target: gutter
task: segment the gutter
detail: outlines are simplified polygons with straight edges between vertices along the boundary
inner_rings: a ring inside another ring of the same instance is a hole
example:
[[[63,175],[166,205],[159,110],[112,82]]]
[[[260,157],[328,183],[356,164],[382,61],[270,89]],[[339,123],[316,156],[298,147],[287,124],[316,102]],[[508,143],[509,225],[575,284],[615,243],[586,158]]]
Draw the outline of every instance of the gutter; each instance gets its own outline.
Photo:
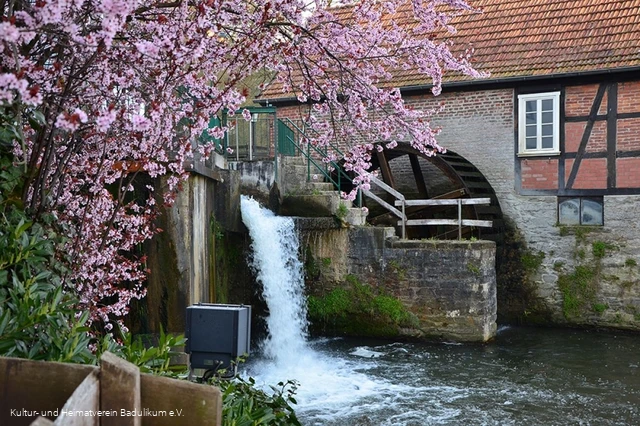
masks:
[[[618,68],[550,74],[508,77],[457,81],[442,84],[443,92],[449,89],[463,88],[468,89],[478,86],[479,87],[491,85],[500,86],[514,86],[520,83],[537,82],[547,80],[567,79],[581,77],[592,77],[608,75],[616,75],[633,72],[640,73],[640,66],[631,66]],[[268,98],[255,100],[255,102],[268,106],[280,104],[300,104],[296,97],[289,97],[285,98]],[[413,94],[417,92],[423,92],[430,91],[433,86],[432,84],[423,84],[425,85],[405,86],[400,88],[401,94]]]

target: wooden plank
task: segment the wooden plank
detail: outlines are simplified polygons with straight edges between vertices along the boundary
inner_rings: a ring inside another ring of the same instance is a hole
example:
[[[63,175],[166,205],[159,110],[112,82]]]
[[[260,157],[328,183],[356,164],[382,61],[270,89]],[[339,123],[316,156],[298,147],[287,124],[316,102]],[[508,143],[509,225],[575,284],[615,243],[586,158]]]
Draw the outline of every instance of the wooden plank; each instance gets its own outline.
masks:
[[[220,390],[213,386],[145,374],[141,374],[140,378],[141,388],[141,405],[144,411],[142,419],[142,426],[164,426],[187,425],[210,426],[220,426],[222,419],[222,399]]]
[[[458,219],[414,219],[412,220],[407,220],[406,223],[407,226],[421,226],[426,225],[428,226],[441,225],[458,226]],[[491,227],[493,226],[493,222],[484,220],[474,220],[462,219],[462,226]],[[398,221],[398,225],[402,225],[402,221]]]
[[[11,410],[31,412],[52,412],[61,408],[81,382],[92,372],[98,369],[94,366],[29,360],[5,357],[0,357],[0,420],[0,425],[23,426],[28,426],[37,418],[39,414],[20,416],[11,416]]]
[[[394,188],[395,188],[395,182],[386,156],[385,151],[377,151],[376,153],[383,179],[385,183]]]
[[[385,201],[369,191],[363,191],[363,194],[368,197],[371,198],[380,204],[392,213],[401,219],[403,219],[403,215],[402,212],[397,209],[389,204]]]
[[[426,225],[445,225],[458,226],[458,219],[413,219],[406,222],[407,226]],[[398,220],[398,225],[402,224]]]
[[[100,384],[98,378],[98,372],[94,371],[88,376],[83,381],[76,389],[61,409],[59,417],[54,421],[54,425],[59,426],[99,426],[101,417],[98,415],[100,399]]]
[[[421,196],[428,199],[428,191],[421,168],[417,154],[408,154],[412,170],[415,180],[418,191]]]
[[[373,176],[370,176],[370,182],[376,185],[392,195],[397,199],[399,200],[403,200],[405,199],[404,195],[393,188],[382,181]]]
[[[473,198],[471,199],[450,199],[436,200],[432,199],[426,200],[405,200],[405,206],[433,206],[454,205],[458,205],[458,201],[463,205],[487,205],[491,203],[490,198]],[[396,201],[394,206],[402,206],[402,201]]]
[[[427,198],[431,199],[455,199],[464,197],[467,193],[466,189],[464,188],[460,188],[441,194],[430,197]]]
[[[136,413],[141,411],[140,388],[140,373],[138,367],[133,364],[126,361],[109,352],[105,352],[100,358],[101,376],[100,387],[101,393],[100,404],[101,410],[109,411],[116,410],[119,414],[123,409],[127,412],[131,412]],[[141,416],[106,416],[102,418],[102,426],[142,426]]]

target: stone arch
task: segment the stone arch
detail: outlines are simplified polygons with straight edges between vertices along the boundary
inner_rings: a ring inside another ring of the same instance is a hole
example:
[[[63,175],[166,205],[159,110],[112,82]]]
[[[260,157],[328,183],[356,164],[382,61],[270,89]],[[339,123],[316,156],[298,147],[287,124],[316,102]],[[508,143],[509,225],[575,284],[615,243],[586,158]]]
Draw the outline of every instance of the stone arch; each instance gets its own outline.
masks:
[[[464,214],[467,219],[492,220],[495,225],[491,228],[470,228],[464,229],[466,237],[473,237],[492,240],[501,244],[504,232],[504,220],[500,204],[494,189],[485,176],[470,161],[453,151],[431,157],[424,155],[406,143],[400,143],[393,149],[387,149],[372,156],[372,170],[378,170],[380,178],[410,199],[439,198],[490,198],[491,204],[487,206],[466,206]],[[457,237],[457,227],[416,227],[409,230],[409,238],[441,238],[448,239]],[[396,218],[372,202],[364,200],[370,211],[370,223],[377,225],[396,225]],[[421,218],[438,217],[455,218],[457,214],[452,215],[451,208],[435,208],[415,208],[408,214],[413,218]],[[377,195],[385,197],[390,202],[394,202],[387,193],[371,188]]]

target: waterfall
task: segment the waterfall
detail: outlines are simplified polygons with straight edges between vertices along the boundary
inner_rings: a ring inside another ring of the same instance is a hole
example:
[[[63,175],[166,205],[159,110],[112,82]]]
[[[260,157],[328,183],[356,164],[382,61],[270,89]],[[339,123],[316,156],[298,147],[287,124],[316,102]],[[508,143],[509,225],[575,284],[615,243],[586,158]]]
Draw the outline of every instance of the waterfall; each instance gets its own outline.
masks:
[[[268,335],[263,348],[266,357],[274,360],[276,364],[285,365],[289,364],[299,357],[300,353],[307,350],[307,313],[304,292],[304,283],[303,266],[298,257],[299,245],[292,218],[277,216],[267,209],[262,208],[254,199],[242,196],[241,203],[242,219],[249,231],[252,242],[253,257],[250,265],[256,270],[257,278],[263,289],[263,296],[268,307],[269,315],[267,319]]]
[[[307,332],[307,314],[304,287],[303,266],[299,258],[299,243],[292,218],[275,216],[271,211],[260,207],[256,200],[243,196],[241,200],[242,219],[249,230],[253,254],[250,263],[255,270],[268,308],[268,336],[261,346],[261,354],[252,354],[246,374],[255,378],[257,385],[268,391],[271,385],[293,379],[299,383],[296,412],[308,420],[314,418],[323,425],[337,413],[352,413],[357,402],[377,394],[384,388],[381,382],[372,380],[360,371],[371,367],[359,364],[360,355],[355,361],[322,353],[314,349],[318,342],[309,342]]]

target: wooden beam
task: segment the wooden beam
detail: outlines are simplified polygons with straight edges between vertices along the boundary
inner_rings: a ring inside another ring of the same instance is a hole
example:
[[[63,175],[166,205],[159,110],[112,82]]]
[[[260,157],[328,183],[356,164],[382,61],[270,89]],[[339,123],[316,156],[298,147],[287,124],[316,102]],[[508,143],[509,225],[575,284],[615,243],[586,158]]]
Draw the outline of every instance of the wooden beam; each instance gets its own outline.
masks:
[[[146,416],[142,418],[142,426],[164,426],[187,425],[210,426],[220,426],[222,419],[222,395],[218,388],[210,385],[191,383],[191,382],[146,374],[141,374],[141,406],[150,413],[164,413],[160,416]]]
[[[417,154],[408,154],[411,166],[414,176],[417,188],[420,195],[425,198],[429,198],[428,196],[428,192],[427,188],[421,168]]]
[[[599,87],[590,111],[589,118],[586,125],[578,151],[565,187],[567,189],[571,189],[573,186],[584,154],[595,122],[606,90],[606,84],[602,83]]]
[[[406,225],[409,226],[432,226],[439,225],[458,226],[458,219],[417,219],[413,220],[407,220]],[[493,227],[493,222],[484,220],[474,220],[462,219],[462,226],[489,227]],[[402,225],[402,221],[398,221],[398,225]]]
[[[609,189],[616,188],[617,179],[616,172],[616,157],[617,121],[617,92],[618,87],[617,83],[611,83],[608,88],[607,113],[607,188]]]
[[[98,377],[98,372],[94,371],[84,379],[64,405],[60,411],[58,418],[54,421],[54,425],[59,426],[100,426],[101,417],[97,415],[77,415],[78,412],[86,413],[97,412],[100,408],[100,383]],[[117,418],[122,419],[122,417]]]
[[[395,188],[395,182],[384,150],[382,151],[377,151],[376,153],[383,179],[383,181],[393,188]]]
[[[395,197],[395,198],[399,200],[403,200],[405,199],[404,195],[382,181],[373,176],[370,176],[370,182],[378,186]]]
[[[439,199],[417,200],[404,200],[405,206],[433,206],[454,205],[458,205],[458,203],[465,205],[487,205],[491,203],[490,198],[471,198],[469,199]],[[397,206],[401,206],[403,201],[396,201],[395,204]]]
[[[401,219],[403,219],[403,214],[397,209],[385,201],[369,191],[363,191],[363,194],[368,197],[373,199],[392,213]]]
[[[0,410],[0,425],[23,426],[30,425],[38,416],[11,416],[11,409],[44,412],[54,411],[60,409],[78,386],[91,373],[98,368],[94,366],[53,362],[37,361],[5,357],[0,357]]]

